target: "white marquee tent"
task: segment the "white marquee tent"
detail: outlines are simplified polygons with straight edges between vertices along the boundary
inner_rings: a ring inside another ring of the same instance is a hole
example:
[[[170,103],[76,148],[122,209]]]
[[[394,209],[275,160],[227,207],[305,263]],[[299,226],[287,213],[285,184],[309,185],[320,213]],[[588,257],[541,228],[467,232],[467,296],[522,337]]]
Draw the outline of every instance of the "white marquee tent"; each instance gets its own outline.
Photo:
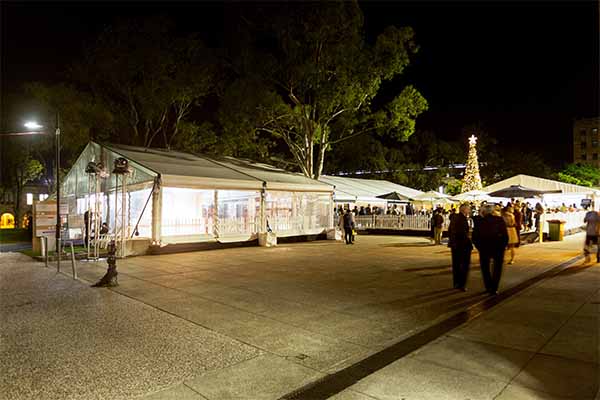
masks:
[[[600,190],[588,187],[581,186],[557,181],[543,178],[520,174],[485,187],[483,190],[488,193],[508,187],[512,185],[520,185],[524,187],[539,190],[560,190],[562,193],[551,193],[543,195],[543,200],[548,206],[557,207],[564,203],[567,205],[573,204],[580,205],[580,201],[585,198],[594,199],[600,196]]]
[[[260,233],[270,229],[279,236],[291,236],[322,233],[333,226],[333,186],[267,165],[228,157],[216,158],[182,152],[89,142],[65,179],[62,196],[69,204],[69,228],[72,236],[83,230],[83,215],[95,201],[96,193],[85,169],[89,161],[103,162],[110,176],[102,180],[97,193],[98,201],[101,205],[99,213],[102,221],[107,221],[111,230],[115,216],[115,209],[123,210],[119,201],[120,195],[115,198],[115,175],[111,173],[115,159],[121,157],[128,160],[132,172],[128,175],[125,208],[127,235],[132,240],[144,240],[155,245],[211,241],[227,242],[253,240]]]

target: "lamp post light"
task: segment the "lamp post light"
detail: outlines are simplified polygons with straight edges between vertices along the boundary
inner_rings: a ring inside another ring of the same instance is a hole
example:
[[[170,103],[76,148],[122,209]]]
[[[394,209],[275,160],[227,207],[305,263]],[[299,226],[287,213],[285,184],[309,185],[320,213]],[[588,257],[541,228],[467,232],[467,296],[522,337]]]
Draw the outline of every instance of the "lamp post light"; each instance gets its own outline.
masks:
[[[56,203],[57,207],[56,212],[57,216],[56,231],[56,241],[57,263],[57,270],[60,271],[61,254],[62,246],[61,227],[62,229],[60,210],[60,117],[58,111],[56,115],[55,148],[56,152]]]
[[[57,219],[55,236],[56,238],[57,266],[57,270],[60,271],[61,248],[62,243],[61,232],[60,203],[60,123],[60,116],[57,110],[56,115],[55,146],[56,156],[55,156],[56,190],[56,203],[57,207],[56,209]],[[33,135],[46,134],[50,132],[40,130],[44,127],[35,121],[26,121],[23,126],[30,131],[22,132],[6,133],[5,136],[16,136]]]

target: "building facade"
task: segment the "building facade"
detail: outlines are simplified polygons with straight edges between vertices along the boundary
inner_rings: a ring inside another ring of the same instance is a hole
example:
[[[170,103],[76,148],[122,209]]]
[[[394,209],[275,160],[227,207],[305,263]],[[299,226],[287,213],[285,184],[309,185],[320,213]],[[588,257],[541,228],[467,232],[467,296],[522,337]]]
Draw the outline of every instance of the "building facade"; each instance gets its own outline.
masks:
[[[600,134],[599,130],[600,124],[600,117],[574,120],[573,129],[573,159],[574,163],[582,163],[600,167]]]
[[[32,211],[32,205],[34,201],[42,201],[48,198],[48,190],[46,185],[40,183],[32,182],[27,184],[23,187],[22,192],[18,197],[18,209],[16,208],[17,204],[17,197],[15,191],[10,188],[6,190],[0,190],[0,229],[26,228],[28,223],[28,217]]]

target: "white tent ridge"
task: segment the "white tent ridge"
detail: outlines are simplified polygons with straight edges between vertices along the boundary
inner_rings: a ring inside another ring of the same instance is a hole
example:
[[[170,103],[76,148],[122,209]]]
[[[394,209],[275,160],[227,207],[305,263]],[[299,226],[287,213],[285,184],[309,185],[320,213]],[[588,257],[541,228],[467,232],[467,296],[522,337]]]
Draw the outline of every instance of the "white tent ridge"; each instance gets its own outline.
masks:
[[[512,185],[519,185],[538,190],[561,190],[563,194],[594,195],[600,195],[600,190],[595,189],[590,187],[586,187],[547,179],[521,174],[519,174],[483,188],[484,191],[488,193],[508,187]]]

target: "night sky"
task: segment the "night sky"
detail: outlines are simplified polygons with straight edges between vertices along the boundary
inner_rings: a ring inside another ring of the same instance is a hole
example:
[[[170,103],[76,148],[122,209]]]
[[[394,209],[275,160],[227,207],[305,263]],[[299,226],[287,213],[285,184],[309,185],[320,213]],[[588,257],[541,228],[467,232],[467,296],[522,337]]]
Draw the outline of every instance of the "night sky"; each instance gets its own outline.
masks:
[[[431,129],[445,139],[458,139],[461,127],[480,121],[509,150],[517,145],[521,150],[534,149],[554,165],[571,160],[571,124],[574,118],[599,115],[599,26],[598,2],[575,1],[566,2],[540,1],[529,3],[508,1],[500,2],[361,2],[368,37],[373,38],[388,25],[411,26],[415,29],[420,52],[401,80],[386,89],[394,92],[394,85],[414,84],[429,101],[430,109],[417,120],[417,129]],[[154,2],[120,3],[62,3],[2,2],[2,94],[16,92],[27,81],[61,81],[65,67],[79,57],[84,44],[90,42],[108,24],[120,16],[169,15],[177,21],[182,31],[200,31],[209,45],[218,46],[222,42],[227,7],[220,3],[199,3],[162,4]],[[7,109],[3,101],[2,112]]]

